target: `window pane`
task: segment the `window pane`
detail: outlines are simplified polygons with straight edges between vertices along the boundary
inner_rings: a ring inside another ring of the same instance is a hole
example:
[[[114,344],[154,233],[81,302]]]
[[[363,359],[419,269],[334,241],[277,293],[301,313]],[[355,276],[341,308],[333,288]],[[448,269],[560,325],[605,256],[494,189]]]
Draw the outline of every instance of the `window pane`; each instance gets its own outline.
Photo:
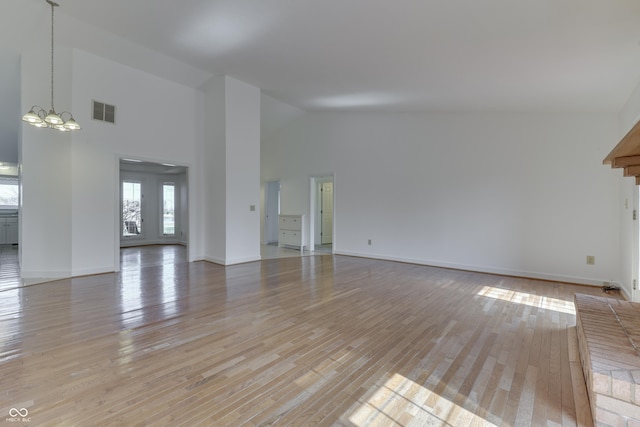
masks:
[[[11,183],[4,180],[0,185],[0,206],[5,207],[12,207],[17,208],[19,203],[19,190],[18,183]]]
[[[172,183],[164,183],[163,186],[163,235],[175,235],[175,185]]]
[[[141,183],[124,181],[122,191],[122,210],[123,236],[132,236],[142,234],[141,204],[142,200],[141,189]]]

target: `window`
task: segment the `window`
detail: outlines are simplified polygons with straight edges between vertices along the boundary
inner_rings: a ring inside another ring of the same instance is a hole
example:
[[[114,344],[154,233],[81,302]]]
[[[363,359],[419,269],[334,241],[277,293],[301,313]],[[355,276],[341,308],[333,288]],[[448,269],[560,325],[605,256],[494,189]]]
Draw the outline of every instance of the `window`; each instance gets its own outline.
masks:
[[[141,182],[123,181],[122,186],[122,223],[123,227],[122,231],[122,235],[126,237],[141,235],[142,231],[142,220],[141,211],[142,203]]]
[[[162,214],[162,231],[165,236],[175,236],[175,183],[164,183],[162,189],[163,210]]]
[[[19,183],[18,179],[6,178],[0,178],[0,208],[7,209],[17,209],[19,204]]]

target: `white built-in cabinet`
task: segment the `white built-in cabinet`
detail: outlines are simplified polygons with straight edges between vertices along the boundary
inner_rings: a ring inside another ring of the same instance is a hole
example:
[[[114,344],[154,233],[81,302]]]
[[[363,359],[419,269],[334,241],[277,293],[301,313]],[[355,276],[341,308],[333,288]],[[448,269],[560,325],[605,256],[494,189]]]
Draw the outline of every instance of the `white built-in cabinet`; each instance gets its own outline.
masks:
[[[278,242],[279,246],[286,246],[295,247],[301,251],[303,250],[304,246],[303,232],[304,228],[304,215],[279,215],[279,238]]]
[[[0,244],[18,244],[18,218],[11,216],[9,217],[0,217]]]

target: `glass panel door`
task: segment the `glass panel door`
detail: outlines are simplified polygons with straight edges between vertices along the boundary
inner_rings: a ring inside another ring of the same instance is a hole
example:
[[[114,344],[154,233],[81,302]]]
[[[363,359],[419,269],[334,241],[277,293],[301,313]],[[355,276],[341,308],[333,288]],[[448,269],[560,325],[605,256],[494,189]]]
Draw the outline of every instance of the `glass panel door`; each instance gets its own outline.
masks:
[[[122,186],[122,236],[127,237],[140,236],[142,233],[142,200],[141,183],[132,181],[123,181]]]
[[[175,236],[175,183],[164,183],[162,193],[163,200],[162,231],[165,236]]]

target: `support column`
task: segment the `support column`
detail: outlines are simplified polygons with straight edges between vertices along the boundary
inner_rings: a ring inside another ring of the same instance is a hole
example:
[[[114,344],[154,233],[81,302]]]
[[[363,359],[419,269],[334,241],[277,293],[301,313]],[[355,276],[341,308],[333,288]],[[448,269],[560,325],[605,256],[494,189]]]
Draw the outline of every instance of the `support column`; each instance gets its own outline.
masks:
[[[205,259],[219,264],[228,265],[252,261],[260,259],[260,220],[259,216],[260,186],[260,89],[226,76],[212,78],[205,86],[205,140],[203,157],[204,163],[204,245]]]

